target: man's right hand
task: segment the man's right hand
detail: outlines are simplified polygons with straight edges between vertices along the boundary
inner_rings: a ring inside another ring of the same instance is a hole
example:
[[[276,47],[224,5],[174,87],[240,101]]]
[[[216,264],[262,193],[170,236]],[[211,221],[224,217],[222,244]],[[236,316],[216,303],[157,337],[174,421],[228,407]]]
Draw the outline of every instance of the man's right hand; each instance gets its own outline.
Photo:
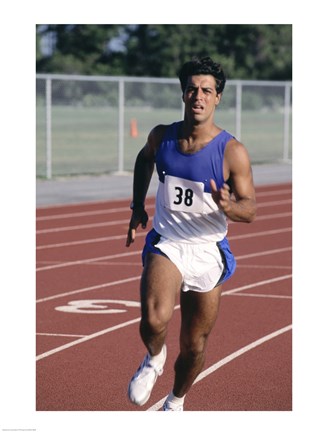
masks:
[[[132,213],[132,216],[129,225],[128,233],[126,241],[126,247],[128,247],[134,242],[136,235],[136,230],[140,224],[144,230],[145,229],[148,221],[148,217],[147,213],[144,208],[135,208]]]

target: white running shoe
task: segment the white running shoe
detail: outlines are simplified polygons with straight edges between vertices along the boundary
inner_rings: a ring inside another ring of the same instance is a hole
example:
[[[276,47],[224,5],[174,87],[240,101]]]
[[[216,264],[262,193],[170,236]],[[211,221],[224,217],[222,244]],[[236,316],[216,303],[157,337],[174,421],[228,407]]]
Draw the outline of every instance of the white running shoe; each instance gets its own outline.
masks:
[[[143,361],[134,375],[131,380],[128,387],[128,396],[131,402],[137,405],[144,405],[148,400],[150,396],[158,376],[161,376],[163,372],[163,367],[165,363],[166,359],[166,346],[164,345],[162,349],[163,350],[164,358],[163,363],[157,366],[151,363],[151,357],[149,353],[146,355]]]
[[[168,398],[167,398],[164,403],[162,409],[164,411],[183,411],[183,405],[175,404],[168,400]]]

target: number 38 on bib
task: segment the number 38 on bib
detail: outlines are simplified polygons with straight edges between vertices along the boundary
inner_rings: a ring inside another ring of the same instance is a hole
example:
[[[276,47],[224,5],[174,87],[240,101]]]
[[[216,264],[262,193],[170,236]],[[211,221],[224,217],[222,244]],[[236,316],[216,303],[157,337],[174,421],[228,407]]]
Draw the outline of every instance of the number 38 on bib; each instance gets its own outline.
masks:
[[[184,179],[172,176],[166,175],[164,183],[164,192],[165,206],[171,210],[175,211],[190,212],[195,212],[202,213],[204,208],[204,183]]]

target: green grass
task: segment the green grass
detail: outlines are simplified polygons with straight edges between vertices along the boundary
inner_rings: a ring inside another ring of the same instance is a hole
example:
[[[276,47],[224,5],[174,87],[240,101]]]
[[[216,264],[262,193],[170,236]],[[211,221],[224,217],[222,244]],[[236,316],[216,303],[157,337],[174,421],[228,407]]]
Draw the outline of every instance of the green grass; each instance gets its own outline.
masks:
[[[52,172],[53,176],[80,174],[100,174],[118,170],[118,108],[104,107],[95,107],[53,106],[52,111]],[[248,149],[252,162],[268,162],[282,159],[283,151],[283,115],[278,112],[270,112],[250,111],[242,113],[242,133],[241,140]],[[124,133],[124,169],[132,171],[137,153],[144,144],[149,132],[156,124],[177,121],[183,119],[180,110],[165,109],[125,108]],[[45,107],[37,107],[36,116],[36,168],[37,176],[46,176],[46,136]],[[232,110],[222,111],[220,108],[216,114],[216,123],[235,135],[235,114]],[[134,138],[130,136],[130,123],[133,118],[137,120],[138,137]]]

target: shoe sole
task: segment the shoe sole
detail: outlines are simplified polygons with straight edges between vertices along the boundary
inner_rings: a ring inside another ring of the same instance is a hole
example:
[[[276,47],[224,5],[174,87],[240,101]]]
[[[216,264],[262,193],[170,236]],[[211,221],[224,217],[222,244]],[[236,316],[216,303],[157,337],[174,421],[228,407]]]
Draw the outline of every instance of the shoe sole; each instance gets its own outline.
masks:
[[[134,404],[138,406],[141,406],[145,404],[149,399],[153,390],[153,388],[156,382],[157,378],[156,379],[154,383],[151,391],[147,396],[145,399],[139,401],[131,398],[130,389],[130,383],[128,387],[128,397],[130,401]]]

